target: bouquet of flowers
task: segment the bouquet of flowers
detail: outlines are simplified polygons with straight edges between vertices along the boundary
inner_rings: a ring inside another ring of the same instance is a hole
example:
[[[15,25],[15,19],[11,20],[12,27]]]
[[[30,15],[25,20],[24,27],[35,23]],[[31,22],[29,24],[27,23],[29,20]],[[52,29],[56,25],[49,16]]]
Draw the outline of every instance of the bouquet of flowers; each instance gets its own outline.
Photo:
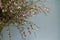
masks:
[[[26,24],[30,26],[31,27],[26,27],[29,34],[30,33],[31,35],[31,30],[38,30],[39,27],[35,24],[34,24],[26,19],[28,19],[28,18],[38,14],[38,12],[48,13],[46,12],[48,12],[48,8],[43,6],[43,3],[46,1],[40,0],[34,0],[36,1],[32,0],[1,0],[0,14],[0,35],[2,38],[1,34],[2,35],[1,33],[4,28],[5,27],[9,27],[10,24],[16,25],[16,26],[24,39],[27,35],[25,30],[24,29],[23,25],[27,25]],[[9,37],[11,37],[10,32],[9,33]],[[9,29],[8,30],[9,32]],[[0,39],[1,39],[1,38],[0,37]]]

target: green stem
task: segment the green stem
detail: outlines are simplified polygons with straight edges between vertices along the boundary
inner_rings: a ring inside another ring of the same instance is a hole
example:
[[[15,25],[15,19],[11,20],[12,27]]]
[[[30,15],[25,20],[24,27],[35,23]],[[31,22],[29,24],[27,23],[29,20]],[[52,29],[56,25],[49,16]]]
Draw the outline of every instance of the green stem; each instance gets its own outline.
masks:
[[[0,31],[0,40],[2,40],[2,33]]]

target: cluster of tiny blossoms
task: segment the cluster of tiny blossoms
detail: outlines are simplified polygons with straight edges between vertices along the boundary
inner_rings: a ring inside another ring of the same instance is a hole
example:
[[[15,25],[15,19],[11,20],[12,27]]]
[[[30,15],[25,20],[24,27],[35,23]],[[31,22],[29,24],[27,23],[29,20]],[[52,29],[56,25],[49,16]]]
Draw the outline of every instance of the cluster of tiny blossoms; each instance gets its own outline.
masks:
[[[30,17],[38,14],[38,12],[43,12],[46,13],[49,10],[46,7],[43,7],[41,6],[43,1],[42,0],[35,0],[34,2],[33,0],[1,0],[2,3],[2,5],[1,5],[2,7],[1,7],[1,14],[0,14],[0,33],[4,27],[8,26],[9,24],[11,24],[11,23],[17,26],[16,26],[19,29],[20,33],[22,33],[22,35],[23,37],[26,37],[27,34],[26,34],[26,32],[25,32],[23,25],[28,24],[28,25],[31,26],[27,28],[28,32],[31,34],[31,30],[30,29],[33,29],[33,30],[39,30],[37,29],[38,27],[34,24],[32,22],[28,21],[26,19],[28,19]],[[9,36],[11,37],[9,33]],[[38,6],[38,5],[40,5]],[[34,26],[33,25],[34,25]],[[34,27],[35,26],[35,27]],[[35,29],[36,28],[36,29]]]

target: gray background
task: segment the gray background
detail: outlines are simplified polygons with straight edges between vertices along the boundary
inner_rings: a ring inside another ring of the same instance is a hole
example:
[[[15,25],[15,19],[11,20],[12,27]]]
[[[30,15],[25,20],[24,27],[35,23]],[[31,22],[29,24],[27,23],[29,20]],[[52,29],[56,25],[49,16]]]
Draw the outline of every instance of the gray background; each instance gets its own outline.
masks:
[[[40,32],[34,33],[31,34],[30,37],[27,37],[27,40],[60,40],[60,0],[49,0],[48,5],[49,9],[50,7],[49,11],[51,12],[47,13],[47,15],[42,14],[38,14],[38,15],[29,19],[31,21],[36,24],[40,27]],[[13,25],[13,28],[11,25],[10,30],[13,30],[11,32],[12,38],[10,39],[15,40],[21,40],[20,34],[19,33],[17,29],[17,27],[16,29]],[[8,28],[4,28],[3,33],[3,40],[9,40],[9,38],[7,34],[9,33],[5,30]]]

